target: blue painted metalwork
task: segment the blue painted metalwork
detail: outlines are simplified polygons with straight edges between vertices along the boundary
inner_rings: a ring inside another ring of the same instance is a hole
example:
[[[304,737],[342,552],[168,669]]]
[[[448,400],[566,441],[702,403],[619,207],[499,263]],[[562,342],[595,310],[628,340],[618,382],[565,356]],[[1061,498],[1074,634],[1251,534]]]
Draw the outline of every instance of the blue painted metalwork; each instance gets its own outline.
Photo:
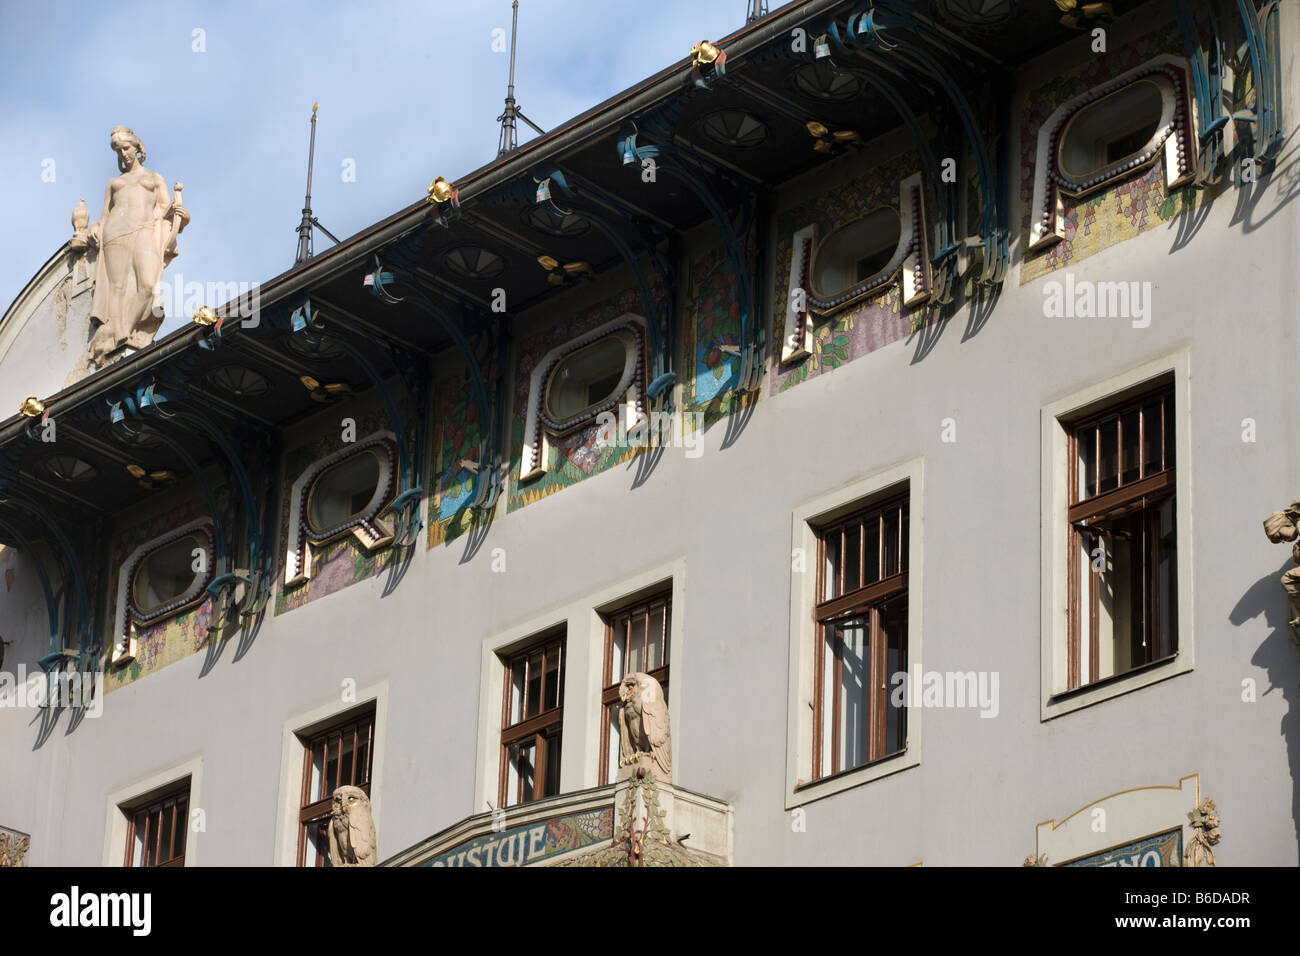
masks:
[[[151,406],[158,415],[199,432],[215,445],[227,460],[239,490],[244,512],[249,554],[249,573],[247,577],[233,571],[215,576],[206,589],[218,601],[226,589],[242,582],[250,588],[241,610],[245,615],[257,614],[269,598],[273,574],[271,552],[263,547],[266,522],[259,496],[255,490],[250,471],[236,445],[224,431],[201,415],[185,409],[164,408],[170,399],[153,384],[144,390],[149,402],[142,402],[141,407]],[[185,379],[173,372],[162,383],[175,394],[188,392]],[[234,547],[232,542],[231,560],[234,564]],[[198,341],[201,347],[206,340],[205,336]]]
[[[671,333],[659,313],[658,306],[644,271],[636,255],[620,233],[601,217],[587,208],[581,214],[608,239],[633,274],[646,316],[650,342],[650,349],[654,362],[651,374],[656,383],[667,375],[669,387],[677,376],[671,370]],[[563,192],[570,195],[579,195],[579,189],[570,185],[561,171],[552,167],[533,177],[540,182],[552,182]],[[545,199],[539,189],[537,202],[547,204],[557,215],[564,216],[568,211],[557,206],[547,189]]]
[[[1282,146],[1284,133],[1281,112],[1281,75],[1279,25],[1280,14],[1277,2],[1266,3],[1261,10],[1257,11],[1252,0],[1237,0],[1237,5],[1244,27],[1254,77],[1256,97],[1255,124],[1255,140],[1256,159],[1271,160]]]
[[[365,280],[372,293],[386,304],[410,303],[432,318],[449,335],[465,362],[470,381],[471,395],[478,408],[479,418],[486,430],[481,446],[480,467],[475,477],[474,494],[470,499],[472,507],[486,509],[495,501],[500,490],[496,426],[478,354],[460,324],[448,317],[423,290],[423,284],[412,269],[402,269],[401,274],[385,269],[376,256],[373,272]],[[396,296],[387,288],[399,281],[409,287],[405,295]],[[498,379],[501,375],[502,364],[498,362]]]
[[[73,591],[77,601],[78,617],[78,656],[97,655],[99,648],[98,643],[93,641],[92,634],[94,621],[90,611],[88,591],[78,551],[60,524],[45,508],[40,502],[21,493],[15,493],[7,486],[12,477],[0,481],[0,495],[5,502],[18,505],[25,514],[36,519],[51,535],[61,550],[72,577]],[[41,666],[48,670],[47,661],[55,664],[72,658],[66,650],[53,651],[41,660]],[[52,590],[47,600],[53,602]],[[37,560],[33,551],[33,561]]]
[[[10,535],[22,551],[27,555],[30,562],[35,568],[47,606],[50,630],[49,644],[51,653],[56,653],[59,643],[58,608],[53,589],[47,572],[30,540],[14,526],[0,518],[0,529]],[[0,498],[0,504],[6,499]]]
[[[741,363],[725,388],[750,391],[758,387],[762,372],[761,346],[754,336],[755,326],[752,297],[752,282],[746,256],[735,228],[722,205],[702,181],[679,165],[656,165],[656,172],[666,174],[681,181],[695,193],[712,217],[723,239],[725,249],[736,280],[739,295],[742,354]],[[635,164],[639,167],[645,160],[671,156],[674,151],[673,147],[652,145],[638,146],[636,128],[624,129],[617,143],[618,154],[625,166]]]
[[[157,438],[178,457],[199,483],[215,529],[214,541],[216,554],[215,575],[225,574],[233,545],[224,523],[215,492],[200,466],[186,448],[163,428],[156,428]],[[160,407],[168,401],[166,396],[156,391],[155,383],[150,379],[137,386],[134,392],[115,401],[106,399],[110,409],[110,421],[115,432],[129,434],[128,417],[142,417],[146,409],[154,417],[165,421],[175,416],[169,411]]]
[[[1220,179],[1225,157],[1223,132],[1232,118],[1224,109],[1222,81],[1222,45],[1216,25],[1211,18],[1209,42],[1203,47],[1195,20],[1184,0],[1174,0],[1174,10],[1182,32],[1185,51],[1188,57],[1196,106],[1198,147],[1196,161],[1196,181],[1198,185],[1213,184]]]
[[[847,34],[842,37],[833,21],[827,28],[829,38],[846,50],[861,38],[873,43],[877,49],[893,54],[894,59],[909,61],[923,73],[937,80],[949,100],[955,108],[975,160],[981,200],[981,238],[984,248],[984,263],[980,281],[986,284],[997,284],[1003,281],[1009,262],[1009,232],[1001,198],[1001,179],[994,167],[973,109],[961,87],[947,68],[919,44],[904,45],[889,38],[888,31],[904,29],[920,35],[926,29],[907,12],[869,5],[865,8],[859,8],[849,17]]]

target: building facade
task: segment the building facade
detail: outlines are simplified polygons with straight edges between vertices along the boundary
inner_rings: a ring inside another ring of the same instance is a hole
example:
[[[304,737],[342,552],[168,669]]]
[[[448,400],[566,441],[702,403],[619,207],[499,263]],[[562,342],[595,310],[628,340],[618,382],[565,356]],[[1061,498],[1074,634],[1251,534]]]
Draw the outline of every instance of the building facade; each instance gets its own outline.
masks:
[[[1300,481],[1295,333],[1300,3],[1150,2],[1084,6],[1029,0],[896,5],[806,0],[767,13],[609,101],[465,176],[435,180],[426,198],[226,303],[196,301],[194,323],[64,384],[96,324],[97,249],[75,242],[56,253],[0,321],[0,408],[21,410],[0,425],[0,693],[0,852],[31,865],[325,865],[340,786],[375,823],[358,862],[421,865],[617,862],[845,865],[1295,865],[1300,664],[1283,587]],[[629,720],[628,675],[650,675],[643,716]]]

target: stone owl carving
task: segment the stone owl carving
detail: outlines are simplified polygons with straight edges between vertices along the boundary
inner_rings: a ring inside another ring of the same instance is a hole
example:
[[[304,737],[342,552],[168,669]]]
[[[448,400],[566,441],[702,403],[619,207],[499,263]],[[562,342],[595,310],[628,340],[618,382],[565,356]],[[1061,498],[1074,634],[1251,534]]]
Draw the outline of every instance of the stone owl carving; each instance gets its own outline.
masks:
[[[374,867],[377,863],[377,840],[369,799],[363,790],[354,786],[342,786],[334,791],[329,828],[329,860],[333,867]]]
[[[619,694],[622,704],[619,715],[620,739],[620,779],[629,776],[640,768],[653,769],[662,782],[671,783],[671,747],[669,709],[662,689],[657,680],[647,674],[638,672],[626,676],[620,684]]]

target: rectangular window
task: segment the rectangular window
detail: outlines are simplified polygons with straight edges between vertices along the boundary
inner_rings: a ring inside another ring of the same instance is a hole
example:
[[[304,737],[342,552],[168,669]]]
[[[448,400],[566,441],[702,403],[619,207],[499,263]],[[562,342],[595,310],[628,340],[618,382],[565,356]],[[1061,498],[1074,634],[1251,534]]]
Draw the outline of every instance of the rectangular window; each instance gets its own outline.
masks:
[[[906,745],[906,708],[893,704],[891,676],[907,669],[908,558],[909,520],[908,498],[902,495],[819,529],[815,617],[817,637],[814,669],[813,780],[825,778],[898,753]]]
[[[329,867],[329,828],[333,791],[342,786],[356,786],[370,796],[375,716],[373,704],[364,711],[352,714],[321,730],[300,736],[304,749],[297,857],[297,866]]]
[[[502,752],[498,806],[505,807],[559,794],[564,671],[564,636],[561,632],[505,658],[505,688],[503,704],[501,743]]]
[[[183,781],[132,805],[121,807],[128,820],[125,861],[125,867],[178,867],[184,865],[190,793],[190,778]]]
[[[671,631],[671,593],[663,593],[623,610],[607,615],[601,699],[602,711],[601,754],[599,784],[604,785],[617,779],[621,745],[619,725],[620,702],[619,686],[624,677],[633,673],[645,673],[658,680],[667,701],[669,673],[669,638]]]
[[[1069,424],[1068,607],[1067,690],[1073,690],[1173,656],[1177,650],[1174,398],[1172,382]]]

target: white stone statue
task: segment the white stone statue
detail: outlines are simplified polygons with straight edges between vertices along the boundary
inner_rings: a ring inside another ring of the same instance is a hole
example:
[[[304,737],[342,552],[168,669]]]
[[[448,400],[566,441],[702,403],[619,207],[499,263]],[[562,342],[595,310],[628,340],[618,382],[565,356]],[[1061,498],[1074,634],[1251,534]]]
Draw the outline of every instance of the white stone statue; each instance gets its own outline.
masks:
[[[333,791],[331,817],[329,828],[329,858],[333,867],[374,867],[377,863],[377,839],[369,799],[363,790],[354,786],[343,786]]]
[[[176,182],[173,200],[161,175],[144,167],[145,153],[141,140],[127,127],[118,126],[111,133],[110,146],[117,155],[120,175],[107,183],[102,219],[87,227],[88,214],[83,201],[73,213],[74,236],[70,243],[73,253],[86,252],[91,246],[98,247],[90,319],[95,330],[85,356],[85,373],[102,367],[125,345],[137,349],[150,345],[165,316],[158,288],[164,267],[178,254],[176,238],[191,218],[181,203],[182,184]]]
[[[619,780],[629,777],[641,769],[653,770],[660,782],[671,783],[671,747],[669,709],[662,689],[657,680],[645,673],[637,672],[626,676],[621,682],[619,694],[622,703],[619,716],[620,740],[620,763]]]

